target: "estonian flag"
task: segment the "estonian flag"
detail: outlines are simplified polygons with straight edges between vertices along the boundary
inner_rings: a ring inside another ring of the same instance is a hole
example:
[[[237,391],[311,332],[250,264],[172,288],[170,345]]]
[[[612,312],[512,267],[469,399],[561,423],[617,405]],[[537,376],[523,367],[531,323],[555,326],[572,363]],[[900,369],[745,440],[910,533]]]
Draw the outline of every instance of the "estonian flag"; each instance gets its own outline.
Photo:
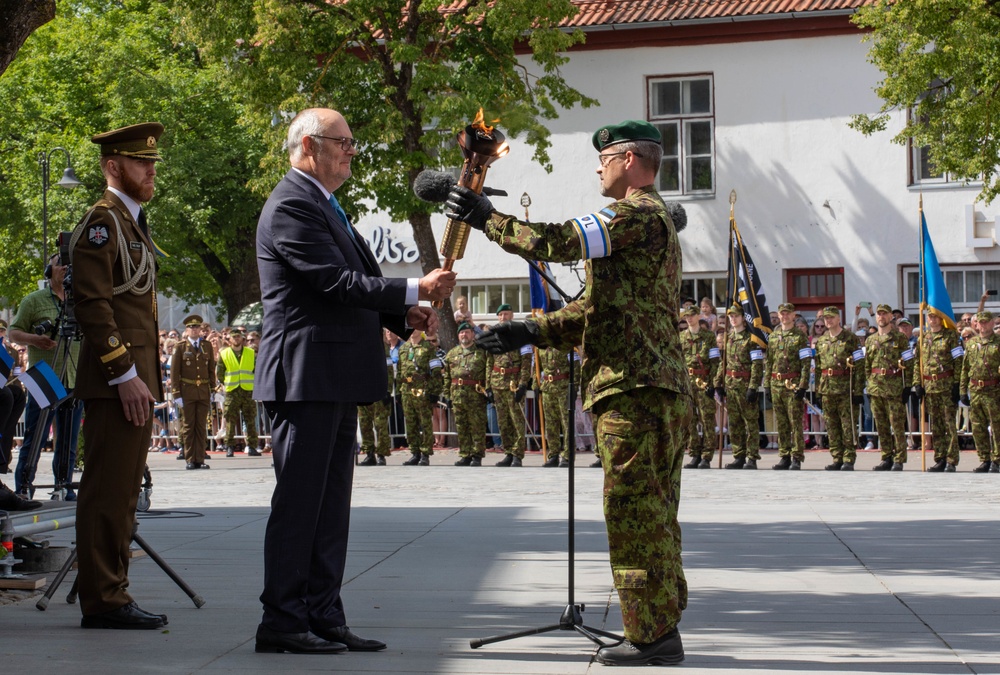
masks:
[[[730,218],[730,242],[729,265],[727,283],[727,295],[730,305],[738,305],[742,307],[746,325],[754,342],[763,348],[767,345],[772,329],[769,312],[759,276],[751,257],[743,243],[734,217]]]
[[[920,267],[920,296],[921,309],[925,309],[941,318],[945,328],[956,329],[952,305],[928,230],[925,217],[921,209],[921,235],[922,239]]]
[[[67,397],[67,392],[52,368],[46,362],[38,362],[23,372],[18,376],[39,408],[47,408]]]
[[[533,313],[546,313],[560,308],[562,304],[560,300],[555,296],[549,284],[536,270],[534,266],[529,264],[529,280],[530,302]],[[535,264],[547,274],[551,275],[548,265],[544,262],[536,262]]]

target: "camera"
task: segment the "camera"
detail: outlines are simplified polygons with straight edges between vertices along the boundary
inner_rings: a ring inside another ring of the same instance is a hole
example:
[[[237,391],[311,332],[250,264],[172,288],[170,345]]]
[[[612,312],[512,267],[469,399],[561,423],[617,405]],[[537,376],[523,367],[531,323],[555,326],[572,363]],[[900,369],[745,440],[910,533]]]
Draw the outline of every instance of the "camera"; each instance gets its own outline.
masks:
[[[56,333],[56,323],[48,319],[46,319],[32,328],[35,335],[47,335],[54,340]]]

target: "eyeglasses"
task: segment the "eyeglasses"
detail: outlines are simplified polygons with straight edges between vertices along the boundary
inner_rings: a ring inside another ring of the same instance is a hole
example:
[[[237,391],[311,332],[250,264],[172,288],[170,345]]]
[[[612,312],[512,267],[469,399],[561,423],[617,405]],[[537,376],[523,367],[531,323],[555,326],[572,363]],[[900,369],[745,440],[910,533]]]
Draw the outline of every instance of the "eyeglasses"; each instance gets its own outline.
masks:
[[[599,154],[599,162],[602,167],[606,167],[610,161],[613,157],[626,154],[630,152],[637,157],[644,157],[640,154],[632,151],[622,151],[613,153]]]
[[[311,134],[312,137],[338,141],[342,150],[345,152],[352,148],[360,151],[360,145],[357,139],[346,137],[331,137],[315,134]]]

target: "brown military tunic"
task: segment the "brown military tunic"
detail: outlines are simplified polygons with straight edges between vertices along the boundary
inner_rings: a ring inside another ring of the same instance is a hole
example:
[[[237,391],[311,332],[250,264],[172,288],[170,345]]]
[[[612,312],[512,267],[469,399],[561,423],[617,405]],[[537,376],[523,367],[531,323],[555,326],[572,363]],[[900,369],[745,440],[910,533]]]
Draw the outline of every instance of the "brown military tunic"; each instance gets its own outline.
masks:
[[[212,393],[216,388],[217,378],[214,352],[212,346],[207,340],[199,339],[196,346],[186,338],[177,343],[171,361],[171,390],[175,400],[179,398],[183,400],[183,416],[181,433],[186,462],[200,467],[204,465],[207,447],[207,423],[211,402]]]
[[[82,611],[85,615],[112,611],[132,601],[127,591],[128,552],[138,496],[152,430],[152,404],[144,426],[136,426],[126,419],[116,384],[109,383],[128,374],[132,368],[157,400],[164,399],[159,363],[153,247],[120,199],[109,190],[76,227],[71,245],[76,316],[83,334],[75,395],[84,401],[86,420],[84,427],[85,467],[78,496],[77,518],[78,584]],[[130,260],[132,281],[126,279],[123,256]]]

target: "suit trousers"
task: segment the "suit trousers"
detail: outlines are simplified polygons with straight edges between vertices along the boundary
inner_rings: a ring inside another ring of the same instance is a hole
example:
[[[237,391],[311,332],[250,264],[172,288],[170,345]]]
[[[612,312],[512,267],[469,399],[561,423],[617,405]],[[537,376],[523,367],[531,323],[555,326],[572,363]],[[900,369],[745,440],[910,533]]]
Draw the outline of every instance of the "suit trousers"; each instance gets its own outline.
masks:
[[[353,452],[357,426],[357,406],[352,403],[313,402],[267,402],[265,406],[272,421],[272,449],[277,482],[273,493],[264,542],[264,589],[260,597],[264,607],[262,625],[280,632],[302,632],[318,629],[322,630],[347,625],[340,593],[347,553],[354,460]]]
[[[184,399],[181,435],[185,458],[188,463],[203,464],[205,460],[208,441],[207,422],[211,400],[188,400]]]
[[[76,530],[76,542],[79,561],[78,585],[81,610],[85,616],[114,610],[133,600],[128,593],[128,555],[135,519],[135,512],[152,432],[152,407],[145,425],[138,427],[126,420],[120,399],[92,399],[85,401],[86,422],[83,426],[85,466],[78,494]]]

